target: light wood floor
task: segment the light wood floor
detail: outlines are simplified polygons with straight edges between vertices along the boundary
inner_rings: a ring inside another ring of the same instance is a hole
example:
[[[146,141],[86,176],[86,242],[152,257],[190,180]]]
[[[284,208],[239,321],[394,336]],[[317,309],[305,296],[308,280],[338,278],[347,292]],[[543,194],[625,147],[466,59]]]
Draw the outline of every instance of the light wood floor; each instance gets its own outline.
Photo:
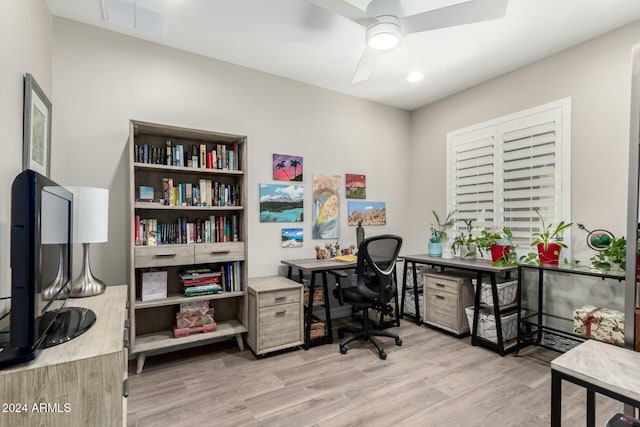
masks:
[[[405,320],[399,329],[392,329],[399,333],[405,344],[397,348],[391,339],[383,338],[388,360],[380,360],[370,343],[353,343],[347,355],[339,354],[338,343],[316,347],[307,351],[295,350],[258,358],[249,350],[240,351],[230,342],[148,358],[143,373],[136,376],[134,362],[130,363],[128,426],[346,426],[548,426],[550,407],[550,361],[559,354],[533,346],[523,350],[520,357],[501,357],[489,349],[471,346],[469,338],[458,339],[437,331]],[[585,425],[585,391],[581,388],[563,381],[563,424],[574,426]],[[617,412],[622,412],[622,404],[598,395],[596,425],[602,426]]]

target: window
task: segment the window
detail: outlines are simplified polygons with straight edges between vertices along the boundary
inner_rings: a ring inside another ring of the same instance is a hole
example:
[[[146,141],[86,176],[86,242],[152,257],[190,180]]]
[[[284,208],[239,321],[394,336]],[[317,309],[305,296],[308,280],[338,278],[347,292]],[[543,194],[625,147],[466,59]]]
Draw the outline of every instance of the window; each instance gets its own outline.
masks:
[[[464,219],[471,219],[476,227],[489,229],[506,227],[512,230],[515,243],[521,252],[529,252],[532,233],[540,230],[541,226],[536,209],[547,224],[570,220],[570,97],[562,100],[456,131],[447,134],[448,196],[448,210],[456,209],[459,229]],[[570,239],[569,232],[564,237]]]

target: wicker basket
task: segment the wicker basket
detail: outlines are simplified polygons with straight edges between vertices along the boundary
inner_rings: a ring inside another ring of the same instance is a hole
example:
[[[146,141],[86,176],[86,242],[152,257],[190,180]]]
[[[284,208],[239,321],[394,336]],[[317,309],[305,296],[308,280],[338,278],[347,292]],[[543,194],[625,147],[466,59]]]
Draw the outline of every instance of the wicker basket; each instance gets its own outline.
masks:
[[[477,332],[478,336],[489,340],[497,344],[497,334],[495,316],[486,309],[481,309],[478,319],[478,327]],[[504,342],[517,338],[517,313],[513,313],[506,315],[501,315],[502,334]],[[465,308],[470,330],[473,326],[474,306]]]
[[[314,295],[313,302],[316,303],[322,304],[323,302],[323,290],[321,286],[320,288],[318,288],[314,289]],[[308,304],[309,300],[309,289],[305,289],[304,292],[304,300],[305,304]]]
[[[512,303],[516,301],[517,279],[496,284],[498,295],[499,306],[501,307]],[[482,283],[480,302],[492,306],[493,304],[493,295],[490,283]],[[477,280],[473,279],[472,281],[474,288],[475,293],[476,284]]]
[[[325,323],[317,320],[312,321],[310,337],[312,339],[322,337],[326,335],[326,327]],[[305,323],[305,331],[306,329],[306,321]]]

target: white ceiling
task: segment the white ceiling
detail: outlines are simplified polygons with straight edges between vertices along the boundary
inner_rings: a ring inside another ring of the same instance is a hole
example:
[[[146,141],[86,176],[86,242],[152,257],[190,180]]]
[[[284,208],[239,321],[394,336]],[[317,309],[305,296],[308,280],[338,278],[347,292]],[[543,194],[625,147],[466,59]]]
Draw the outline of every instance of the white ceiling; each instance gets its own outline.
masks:
[[[162,33],[157,37],[103,22],[101,0],[47,0],[54,15],[78,21],[295,80],[404,109],[412,110],[632,22],[640,18],[640,0],[510,0],[505,18],[411,35],[403,38],[399,47],[381,55],[369,81],[353,86],[349,83],[365,46],[364,30],[354,23],[311,4],[305,0],[135,0],[139,4],[161,11],[163,18]],[[460,0],[403,0],[405,16],[465,1]],[[420,83],[410,83],[405,80],[406,73],[416,70],[422,72],[425,77]],[[364,10],[370,0],[347,0],[354,5]]]

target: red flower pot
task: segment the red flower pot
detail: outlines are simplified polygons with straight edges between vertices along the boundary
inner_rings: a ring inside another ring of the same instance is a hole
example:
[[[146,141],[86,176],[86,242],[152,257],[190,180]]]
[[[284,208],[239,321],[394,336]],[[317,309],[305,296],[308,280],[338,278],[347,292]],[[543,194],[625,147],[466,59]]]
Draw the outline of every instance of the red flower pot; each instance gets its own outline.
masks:
[[[495,262],[501,260],[505,260],[506,256],[510,251],[510,246],[506,245],[492,245],[491,248],[492,262]]]
[[[546,265],[556,265],[559,263],[559,259],[561,248],[561,246],[555,243],[549,243],[546,250],[544,250],[544,243],[539,243],[537,246],[540,263]]]

